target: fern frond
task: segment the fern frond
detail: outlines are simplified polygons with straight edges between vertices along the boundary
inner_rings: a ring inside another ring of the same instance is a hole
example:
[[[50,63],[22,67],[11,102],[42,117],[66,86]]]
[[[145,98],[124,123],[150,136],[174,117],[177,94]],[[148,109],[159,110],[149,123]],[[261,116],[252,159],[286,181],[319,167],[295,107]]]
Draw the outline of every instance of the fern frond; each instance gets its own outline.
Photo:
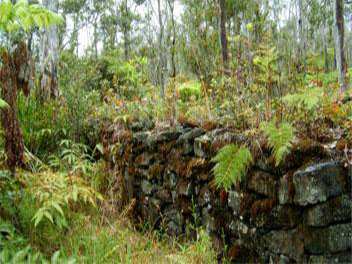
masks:
[[[226,146],[221,149],[218,154],[211,160],[216,163],[213,170],[215,177],[214,182],[217,187],[223,187],[227,191],[232,185],[234,183],[241,180],[248,167],[249,163],[253,160],[250,152],[248,148],[244,146],[239,147],[232,144]]]
[[[321,101],[323,97],[323,91],[321,88],[317,87],[317,88],[306,89],[304,93],[300,93],[290,94],[286,95],[283,99],[284,103],[285,103],[289,106],[304,106],[309,110],[311,110],[317,107]]]
[[[275,159],[275,165],[278,166],[282,160],[289,151],[292,146],[290,142],[293,140],[295,130],[291,125],[287,123],[283,123],[278,127],[276,126],[275,121],[271,121],[273,122],[263,124],[260,129],[265,133],[269,140],[268,144],[271,149]]]

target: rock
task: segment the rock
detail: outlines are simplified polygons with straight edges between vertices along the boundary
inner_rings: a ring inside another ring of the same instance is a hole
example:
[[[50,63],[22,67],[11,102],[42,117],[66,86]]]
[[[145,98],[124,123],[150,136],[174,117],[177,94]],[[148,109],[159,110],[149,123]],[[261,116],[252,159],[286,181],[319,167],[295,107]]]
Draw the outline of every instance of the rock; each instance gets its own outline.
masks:
[[[322,264],[341,263],[352,263],[352,261],[351,252],[347,252],[345,253],[338,254],[332,255],[310,255],[308,263],[311,264]]]
[[[157,186],[153,184],[146,180],[143,180],[141,184],[141,188],[143,193],[146,195],[151,195],[157,188]]]
[[[305,236],[305,248],[309,253],[314,254],[322,254],[337,253],[347,251],[351,249],[352,229],[352,222],[347,224],[342,224],[325,227],[321,228],[315,227],[306,227],[304,232]]]
[[[240,238],[248,236],[250,234],[250,230],[247,224],[242,221],[237,219],[233,219],[228,225],[228,229],[232,235]]]
[[[228,144],[240,144],[245,142],[247,138],[243,135],[239,133],[231,132],[227,131],[227,132],[215,135],[211,145],[211,148],[212,152],[216,153],[217,151],[223,147]]]
[[[174,189],[176,187],[177,183],[177,177],[175,173],[168,168],[166,168],[164,172],[164,185],[168,186],[170,189]]]
[[[328,157],[329,155],[325,149],[323,145],[318,142],[311,140],[303,140],[298,142],[294,142],[290,151],[284,158],[277,168],[276,166],[275,170],[282,175],[292,169],[298,168],[310,161],[317,159],[323,159]]]
[[[169,190],[162,188],[163,189],[159,189],[156,193],[156,197],[157,197],[162,201],[165,203],[172,203],[172,199],[171,192]]]
[[[217,231],[216,220],[214,216],[209,213],[209,209],[206,207],[202,209],[202,213],[201,220],[202,225],[206,230],[208,233],[215,232]]]
[[[262,171],[255,171],[250,179],[248,183],[248,188],[260,194],[262,194],[271,197],[276,197],[277,186],[276,185],[276,176],[267,173]]]
[[[164,172],[165,169],[163,165],[157,164],[153,164],[155,165],[150,166],[148,172],[148,180],[156,179],[161,180],[163,176]]]
[[[194,193],[194,186],[193,182],[189,181],[180,181],[178,185],[177,186],[177,194],[182,196],[191,197]]]
[[[142,204],[142,215],[145,220],[149,222],[148,223],[152,225],[152,226],[157,225],[160,220],[161,201],[160,200],[148,197],[144,197]]]
[[[267,212],[261,214],[256,217],[254,221],[256,227],[263,228],[270,230],[277,229],[292,229],[300,224],[301,213],[298,207],[287,205],[278,205],[271,210]]]
[[[202,207],[210,203],[211,199],[211,194],[207,184],[206,184],[201,188],[200,193],[198,197],[198,205]]]
[[[240,212],[241,201],[241,197],[239,193],[236,191],[229,191],[228,196],[228,205],[233,211],[235,215],[238,215]]]
[[[342,170],[341,162],[337,161],[323,163],[311,166],[303,170],[296,171],[293,176],[293,181],[295,189],[294,202],[296,204],[303,206],[310,204],[315,204],[319,202],[325,202],[327,199],[341,195],[345,188],[346,182],[345,176]]]
[[[193,205],[191,201],[183,198],[178,197],[176,200],[176,205],[179,211],[182,215],[188,216],[192,215],[193,209]]]
[[[144,120],[139,122],[135,122],[130,125],[130,129],[131,128],[133,132],[150,130],[154,128],[155,126],[154,122],[152,120],[148,119],[144,119]]]
[[[181,235],[182,234],[182,230],[181,227],[177,225],[177,224],[172,221],[171,221],[167,223],[166,228],[166,233],[170,235],[171,236],[177,237]]]
[[[146,142],[148,146],[151,150],[155,149],[158,143],[159,144],[165,142],[174,141],[172,140],[177,140],[181,133],[179,130],[175,129],[173,130],[168,130],[152,133],[146,140]]]
[[[145,142],[145,141],[148,137],[151,134],[148,132],[136,132],[138,133],[133,133],[133,142],[137,144],[141,144],[141,143]]]
[[[304,245],[303,232],[302,228],[297,228],[297,229],[285,231],[281,230],[276,231],[272,231],[263,237],[262,245],[267,248],[272,252],[276,254],[282,254],[287,256],[293,259],[297,262],[302,263],[304,258]]]
[[[279,203],[282,204],[291,204],[293,203],[294,195],[293,175],[293,173],[291,172],[289,172],[282,177],[280,178],[278,191],[278,195]]]
[[[304,223],[311,226],[325,226],[333,223],[340,222],[344,222],[351,221],[351,212],[352,202],[348,195],[342,195],[342,196],[332,199],[322,204],[320,204],[305,210],[304,217]]]
[[[194,152],[197,157],[207,157],[208,154],[210,149],[211,141],[210,137],[208,135],[204,135],[200,137],[199,137],[194,140]]]
[[[181,214],[176,209],[172,207],[169,207],[164,210],[164,215],[163,213],[164,220],[166,223],[166,231],[169,235],[178,236],[182,234],[182,225],[183,219]]]
[[[137,156],[137,158],[135,160],[136,165],[145,167],[149,167],[154,159],[154,155],[151,154],[147,152],[143,152],[141,155]]]
[[[195,128],[190,131],[180,136],[177,141],[177,145],[183,146],[182,147],[182,153],[185,155],[193,153],[193,143],[194,139],[204,134],[206,132],[201,128]]]

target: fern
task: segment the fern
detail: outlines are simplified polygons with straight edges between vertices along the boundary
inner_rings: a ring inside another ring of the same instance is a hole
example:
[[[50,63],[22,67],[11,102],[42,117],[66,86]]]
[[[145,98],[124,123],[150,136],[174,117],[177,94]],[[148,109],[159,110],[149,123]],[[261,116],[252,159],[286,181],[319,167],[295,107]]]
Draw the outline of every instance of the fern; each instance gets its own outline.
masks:
[[[26,188],[39,205],[39,208],[33,218],[34,224],[36,226],[45,218],[56,225],[60,228],[67,226],[64,211],[74,203],[80,203],[89,204],[95,208],[97,201],[103,201],[103,196],[93,189],[94,188],[88,186],[86,182],[80,177],[68,174],[67,173],[53,172],[50,170],[42,173],[32,174],[21,174],[22,181],[27,188]]]
[[[321,88],[317,87],[317,88],[306,89],[304,93],[298,93],[286,95],[283,99],[283,100],[287,105],[291,107],[294,106],[300,106],[305,107],[309,110],[311,110],[317,107],[321,101],[323,97],[323,92]]]
[[[271,149],[273,154],[275,158],[275,166],[278,166],[282,160],[289,151],[292,145],[290,143],[293,139],[295,130],[291,125],[287,123],[282,123],[278,128],[275,121],[271,121],[273,122],[262,124],[261,129],[267,136],[269,141],[268,144]]]
[[[252,159],[251,153],[247,147],[243,146],[239,148],[235,145],[231,144],[226,146],[221,149],[218,153],[212,160],[216,164],[213,170],[215,177],[214,182],[217,187],[223,187],[227,191],[232,185],[234,183],[241,180]]]

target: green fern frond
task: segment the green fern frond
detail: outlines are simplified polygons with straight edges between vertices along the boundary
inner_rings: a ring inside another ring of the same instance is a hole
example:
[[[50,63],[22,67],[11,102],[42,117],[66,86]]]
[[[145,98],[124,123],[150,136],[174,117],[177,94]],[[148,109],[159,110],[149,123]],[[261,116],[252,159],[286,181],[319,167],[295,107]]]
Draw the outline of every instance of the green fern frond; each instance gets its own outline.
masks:
[[[214,182],[217,187],[223,187],[227,191],[232,185],[234,183],[241,180],[248,167],[249,163],[253,160],[250,151],[246,146],[242,146],[239,148],[235,145],[231,144],[226,146],[221,149],[218,154],[211,160],[216,163],[213,170],[215,177]]]
[[[323,91],[321,88],[317,87],[316,88],[306,89],[304,93],[300,93],[290,94],[286,95],[283,99],[283,102],[292,107],[293,106],[305,106],[308,110],[312,110],[312,109],[317,107],[321,101],[323,97]]]
[[[287,123],[283,123],[278,127],[276,126],[275,121],[268,123],[262,124],[261,129],[267,136],[269,141],[268,144],[271,149],[273,154],[275,158],[275,165],[278,166],[282,160],[289,151],[292,146],[290,142],[294,139],[294,135],[295,129],[291,125]]]

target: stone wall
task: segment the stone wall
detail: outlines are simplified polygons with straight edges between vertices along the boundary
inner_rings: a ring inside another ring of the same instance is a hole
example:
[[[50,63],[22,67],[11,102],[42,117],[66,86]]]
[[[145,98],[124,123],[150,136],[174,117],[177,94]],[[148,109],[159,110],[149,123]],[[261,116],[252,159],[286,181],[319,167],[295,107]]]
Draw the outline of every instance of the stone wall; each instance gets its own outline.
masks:
[[[291,152],[278,167],[274,167],[274,161],[263,140],[251,140],[231,129],[215,129],[206,131],[199,127],[191,127],[186,125],[157,131],[131,131],[111,126],[105,136],[105,145],[111,170],[117,175],[118,189],[127,200],[135,199],[134,220],[140,221],[169,234],[187,238],[195,238],[195,231],[191,226],[195,221],[194,213],[199,216],[197,224],[203,226],[213,238],[214,247],[220,256],[226,243],[228,250],[227,254],[234,262],[285,263],[312,263],[351,262],[351,241],[352,235],[351,212],[351,172],[340,159],[331,159],[331,154],[319,143],[308,141],[295,142]],[[228,192],[214,187],[212,183],[213,178],[211,158],[216,154],[217,150],[228,143],[246,144],[250,146],[254,161],[244,180]]]

